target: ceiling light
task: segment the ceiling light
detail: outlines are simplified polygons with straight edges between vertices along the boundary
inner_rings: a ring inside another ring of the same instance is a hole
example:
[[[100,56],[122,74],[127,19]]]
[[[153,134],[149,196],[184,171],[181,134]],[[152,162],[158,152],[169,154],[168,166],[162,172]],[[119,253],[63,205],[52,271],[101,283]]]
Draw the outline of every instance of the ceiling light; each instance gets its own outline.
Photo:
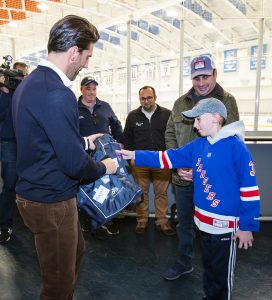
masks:
[[[203,20],[203,25],[204,25],[209,28],[212,28],[213,26],[213,24],[212,23],[205,20]]]
[[[166,15],[169,17],[172,17],[173,18],[177,16],[177,10],[175,9],[169,9],[166,11]]]
[[[171,50],[169,52],[169,56],[173,56],[176,55],[175,51]]]
[[[44,3],[39,3],[37,6],[37,8],[41,10],[42,11],[47,11],[48,10],[48,6]]]
[[[125,32],[127,30],[127,26],[124,24],[122,24],[118,26],[118,30],[122,32]]]

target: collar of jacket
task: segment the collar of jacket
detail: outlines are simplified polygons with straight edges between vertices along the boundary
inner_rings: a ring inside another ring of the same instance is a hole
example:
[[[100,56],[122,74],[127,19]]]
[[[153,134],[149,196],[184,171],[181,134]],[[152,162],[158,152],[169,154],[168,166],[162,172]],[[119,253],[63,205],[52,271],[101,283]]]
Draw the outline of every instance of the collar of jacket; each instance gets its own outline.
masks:
[[[158,113],[161,109],[161,107],[157,104],[155,105],[157,105],[156,109],[153,114]],[[136,110],[137,112],[143,114],[142,110],[142,106],[139,106]]]
[[[218,99],[222,101],[223,99],[224,91],[222,87],[217,83],[216,84],[214,88],[211,92],[211,93],[207,95],[207,99],[209,97],[213,97]],[[194,89],[193,87],[188,91],[187,95],[187,99],[188,98],[191,100],[193,100]]]
[[[78,99],[78,106],[81,107],[86,108],[86,105],[83,104],[82,99],[82,94]],[[101,102],[96,96],[96,102],[94,106],[94,107],[97,106],[101,106]]]

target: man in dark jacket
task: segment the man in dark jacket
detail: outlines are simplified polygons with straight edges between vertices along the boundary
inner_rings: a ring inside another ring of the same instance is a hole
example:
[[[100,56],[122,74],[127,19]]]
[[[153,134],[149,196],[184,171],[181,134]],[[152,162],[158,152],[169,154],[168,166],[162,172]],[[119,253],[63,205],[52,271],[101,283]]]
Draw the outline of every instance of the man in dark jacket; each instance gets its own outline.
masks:
[[[116,141],[122,144],[124,143],[123,132],[121,124],[111,107],[108,103],[97,98],[97,88],[98,84],[96,80],[91,77],[85,77],[81,82],[81,90],[82,94],[78,100],[79,120],[80,132],[81,136],[86,136],[97,133],[104,133],[111,134]]]
[[[225,125],[233,122],[239,120],[239,115],[236,100],[231,94],[227,92],[216,82],[217,72],[213,61],[210,56],[204,55],[193,58],[191,65],[191,77],[193,87],[185,94],[176,100],[169,119],[165,133],[166,148],[178,148],[188,143],[193,140],[198,136],[193,127],[193,123],[182,117],[181,112],[189,110],[195,106],[197,102],[205,98],[212,97],[221,100],[227,109],[227,117]],[[174,280],[185,274],[190,274],[193,270],[192,260],[193,252],[194,230],[194,215],[193,194],[194,188],[192,180],[192,169],[179,169],[173,172],[172,179],[175,189],[175,200],[177,209],[178,223],[176,229],[179,240],[178,251],[178,258],[174,265],[165,272],[164,277],[167,280]]]
[[[1,171],[1,175],[3,183],[2,190],[0,197],[0,243],[9,242],[12,233],[13,221],[13,216],[15,205],[15,187],[17,179],[16,166],[17,148],[12,119],[12,98],[15,86],[9,86],[9,83],[5,81],[5,77],[1,75],[0,82],[2,82],[0,89],[0,149]],[[22,62],[17,62],[13,65],[13,69],[19,71],[17,76],[13,78],[19,82],[28,74],[28,66]]]
[[[125,149],[132,150],[166,150],[164,135],[168,119],[171,111],[156,104],[157,96],[154,88],[150,86],[144,86],[139,91],[139,97],[141,106],[137,109],[130,112],[127,118],[124,131],[125,143]],[[171,176],[169,170],[147,168],[145,167],[135,167],[132,161],[131,163],[131,167],[133,175],[136,181],[142,189],[144,194],[144,201],[138,205],[136,209],[137,219],[137,225],[135,231],[138,234],[144,234],[148,225],[149,191],[150,182],[153,182],[154,192],[155,196],[154,200],[155,208],[155,218],[156,227],[166,235],[175,235],[175,232],[168,223],[166,215],[168,206],[167,190]]]
[[[113,111],[111,107],[108,103],[97,98],[97,90],[98,82],[90,76],[82,78],[81,84],[81,88],[82,95],[78,98],[79,121],[79,128],[81,136],[87,136],[98,133],[109,134],[119,143],[123,146],[124,141],[122,125]],[[103,233],[103,230],[110,234],[118,234],[119,230],[113,220],[105,225],[102,226],[101,231],[99,229],[95,234]],[[85,231],[89,231],[89,218],[85,214],[80,211],[79,215],[82,228]]]
[[[116,165],[110,158],[97,162],[92,160],[84,149],[92,148],[94,137],[81,138],[79,133],[77,100],[74,94],[69,88],[81,69],[88,67],[88,60],[92,55],[94,44],[99,38],[98,30],[88,20],[78,16],[69,15],[55,23],[50,31],[48,45],[48,58],[40,63],[37,68],[22,82],[15,92],[13,98],[13,120],[17,144],[17,171],[19,179],[16,186],[16,198],[18,208],[25,224],[33,232],[43,283],[40,300],[51,299],[72,299],[84,250],[84,241],[81,229],[79,225],[76,196],[80,179],[91,179],[116,172]]]

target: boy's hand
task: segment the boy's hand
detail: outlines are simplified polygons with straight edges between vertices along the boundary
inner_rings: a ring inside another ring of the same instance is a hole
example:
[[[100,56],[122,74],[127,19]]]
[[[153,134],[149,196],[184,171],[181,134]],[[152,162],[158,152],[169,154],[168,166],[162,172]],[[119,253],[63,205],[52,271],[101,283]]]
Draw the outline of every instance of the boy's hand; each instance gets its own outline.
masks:
[[[131,151],[122,149],[123,150],[116,150],[116,152],[118,155],[122,155],[123,159],[127,160],[131,159],[135,159],[135,151]]]
[[[233,238],[235,241],[238,237],[239,241],[238,248],[242,248],[246,250],[250,247],[252,247],[253,243],[253,236],[251,231],[246,231],[238,230]]]

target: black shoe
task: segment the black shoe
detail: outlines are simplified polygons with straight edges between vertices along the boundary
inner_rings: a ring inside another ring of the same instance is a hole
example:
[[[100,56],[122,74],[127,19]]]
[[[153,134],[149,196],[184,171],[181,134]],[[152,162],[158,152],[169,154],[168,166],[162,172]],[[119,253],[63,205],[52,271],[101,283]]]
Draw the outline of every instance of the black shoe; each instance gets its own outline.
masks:
[[[9,241],[11,237],[12,231],[12,229],[8,228],[6,229],[1,229],[0,232],[0,243],[4,243]]]
[[[135,232],[136,234],[140,234],[140,235],[145,233],[147,228],[148,224],[147,222],[138,222],[136,228],[135,227]]]
[[[117,235],[119,234],[119,230],[117,226],[112,222],[110,222],[106,224],[101,227],[101,228],[105,230],[108,235]]]
[[[108,238],[110,237],[108,236],[118,235],[119,233],[119,231],[117,227],[114,223],[110,222],[106,224],[105,224],[99,228],[95,230],[92,230],[90,231],[92,236],[96,239],[100,240],[104,240]]]
[[[193,267],[191,266],[188,267],[183,265],[179,262],[177,261],[175,264],[164,273],[164,279],[171,281],[177,279],[183,275],[191,273],[193,271]]]
[[[83,224],[81,224],[82,233],[83,232],[89,232],[90,230],[90,229],[89,225]]]
[[[164,234],[168,236],[171,236],[176,235],[176,231],[167,223],[163,223],[165,224],[157,225],[156,226],[157,230],[162,232]]]

